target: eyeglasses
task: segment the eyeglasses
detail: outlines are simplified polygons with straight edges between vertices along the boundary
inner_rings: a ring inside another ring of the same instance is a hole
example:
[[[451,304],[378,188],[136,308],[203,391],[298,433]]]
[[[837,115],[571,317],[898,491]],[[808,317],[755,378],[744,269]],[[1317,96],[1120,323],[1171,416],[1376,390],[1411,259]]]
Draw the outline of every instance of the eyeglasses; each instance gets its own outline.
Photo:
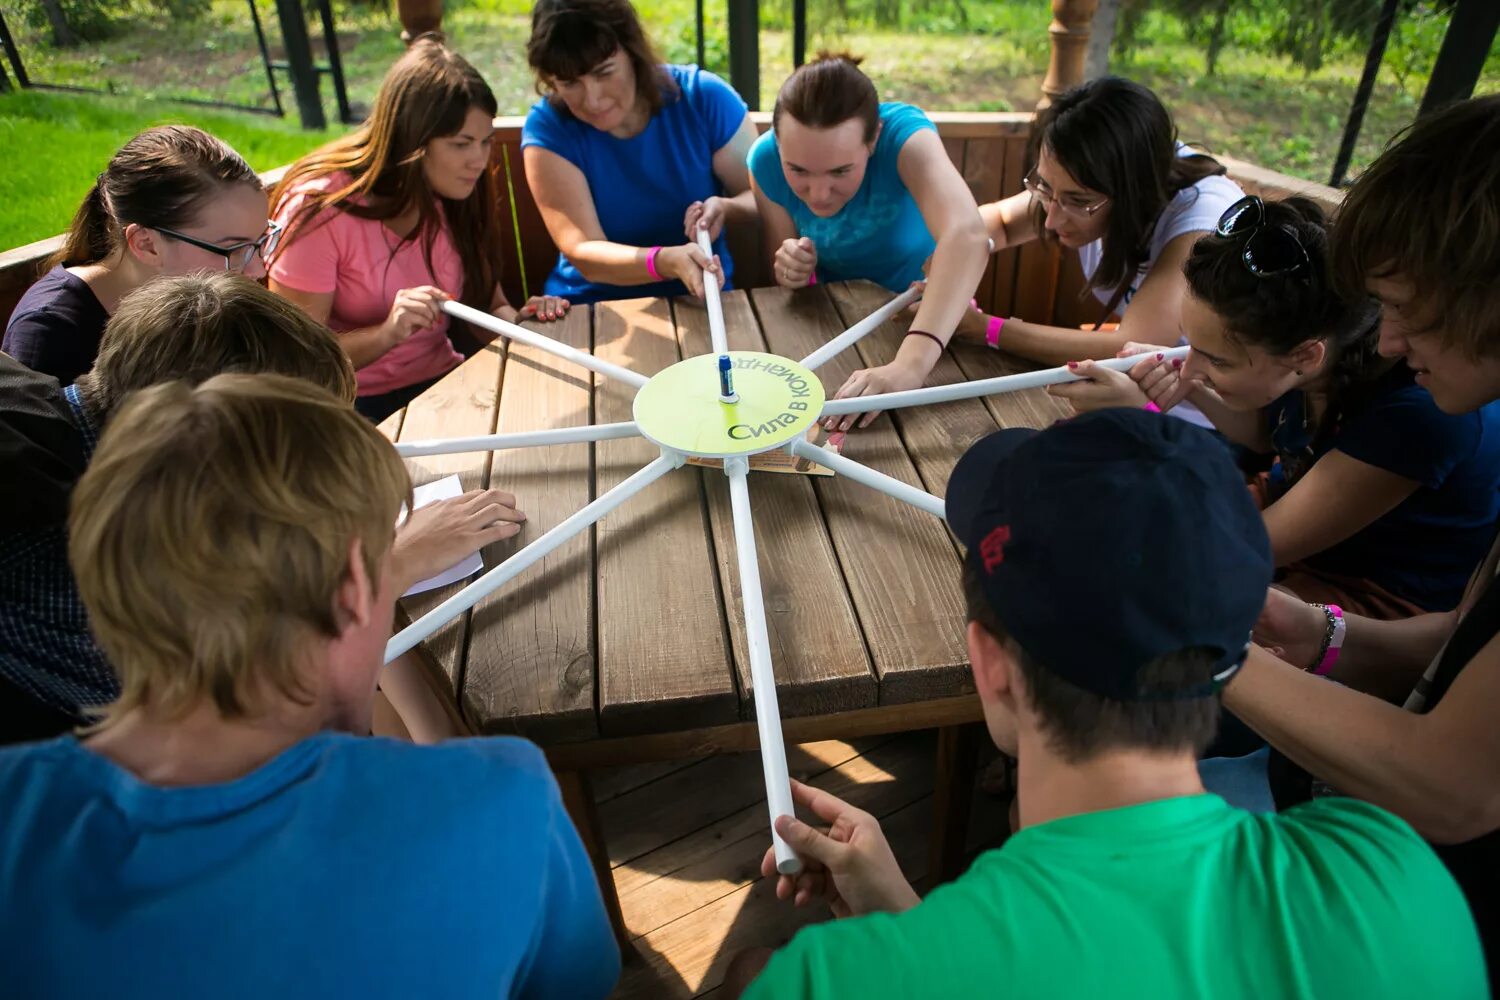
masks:
[[[229,272],[243,272],[258,255],[266,263],[278,245],[283,229],[277,222],[270,221],[264,234],[256,240],[238,243],[226,247],[198,239],[165,227],[149,227],[167,236],[190,245],[222,256],[225,261],[225,270]]]
[[[1060,211],[1076,218],[1090,217],[1111,200],[1105,197],[1091,203],[1062,200],[1068,197],[1077,197],[1073,195],[1058,196],[1051,187],[1041,180],[1036,170],[1034,169],[1023,178],[1023,187],[1045,206],[1056,204]]]
[[[1253,195],[1247,195],[1234,203],[1221,216],[1215,231],[1218,236],[1225,238],[1246,237],[1241,258],[1246,269],[1257,278],[1269,278],[1293,274],[1311,267],[1310,255],[1293,228],[1285,224],[1267,225],[1263,199]]]

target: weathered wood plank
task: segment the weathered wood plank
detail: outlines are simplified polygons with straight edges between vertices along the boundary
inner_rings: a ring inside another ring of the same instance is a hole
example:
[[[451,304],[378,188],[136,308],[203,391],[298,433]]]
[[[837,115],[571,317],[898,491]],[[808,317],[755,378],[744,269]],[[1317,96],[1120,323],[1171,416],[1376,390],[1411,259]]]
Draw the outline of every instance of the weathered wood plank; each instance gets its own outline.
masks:
[[[984,397],[983,402],[1000,427],[1031,427],[1040,429],[1074,414],[1069,402],[1048,395],[1045,389],[1039,388]],[[976,380],[1034,370],[1038,367],[1035,363],[977,344],[963,343],[954,346],[951,352],[956,362],[967,378]]]
[[[592,548],[589,531],[572,539],[473,609],[462,693],[464,712],[480,732],[518,732],[545,744],[596,737]],[[527,545],[591,501],[591,449],[587,443],[493,452],[490,485],[514,494],[527,519],[511,550]],[[505,433],[589,424],[591,415],[591,372],[525,344],[511,344],[504,372],[496,432]],[[589,350],[591,339],[589,308],[576,306],[563,321],[526,326],[582,350]]]
[[[1015,313],[1017,272],[1020,253],[1019,248],[1008,248],[994,254],[991,308],[987,311],[994,315],[1009,317]],[[1026,161],[1028,136],[1006,138],[1001,145],[1002,174],[998,199],[1024,191],[1023,181],[1027,167]]]
[[[601,824],[608,840],[611,864],[621,869],[616,876],[623,891],[634,890],[717,849],[700,843],[698,835],[716,821],[762,803],[757,827],[767,836],[768,817],[764,810],[765,794],[758,751],[710,757],[600,805]],[[788,773],[805,781],[858,756],[862,749],[874,749],[890,738],[867,738],[858,744],[836,740],[787,746]],[[707,838],[722,845],[718,837],[708,833]]]
[[[905,447],[916,467],[925,489],[939,496],[943,495],[954,464],[973,442],[995,430],[997,425],[981,400],[972,399],[892,411],[890,417],[895,420]],[[890,299],[890,294],[879,286],[863,282],[828,286],[834,303],[846,327],[872,312]],[[905,317],[894,317],[858,345],[858,351],[866,366],[875,366],[894,356],[909,325]],[[926,385],[948,384],[968,380],[949,352],[944,352],[927,380]]]
[[[607,735],[670,731],[729,722],[738,718],[738,705],[702,492],[701,470],[690,468],[669,473],[598,523],[596,529],[600,728]],[[679,360],[668,301],[639,299],[599,304],[595,308],[595,354],[649,375]],[[602,494],[660,455],[658,449],[641,438],[601,442],[596,447],[596,491]],[[633,388],[603,377],[595,389],[596,420],[600,423],[632,419]]]
[[[1006,193],[1001,189],[1004,175],[1006,141],[1002,139],[968,139],[965,144],[965,153],[961,171],[977,203],[981,205],[999,200]],[[996,255],[991,255],[974,295],[981,309],[989,313],[993,310],[998,263]]]
[[[398,440],[409,441],[493,433],[505,346],[498,340],[477,353],[408,405]],[[415,486],[457,473],[465,491],[482,488],[487,484],[490,462],[489,452],[427,456],[406,462]],[[470,614],[466,612],[432,635],[423,645],[427,654],[447,678],[453,692],[462,691],[462,656],[467,637]],[[401,601],[400,612],[414,621],[462,588],[463,581]],[[485,548],[484,557],[486,567],[493,566],[513,551],[513,542],[504,542]]]
[[[811,482],[805,476],[767,473],[751,476],[750,491],[772,665],[776,676],[780,712],[784,716],[815,715],[875,706],[879,690]],[[726,480],[716,469],[703,472],[720,578],[745,719],[755,715],[733,525]],[[766,347],[745,292],[724,295],[725,323],[730,349],[764,351]],[[703,354],[711,349],[706,309],[694,300],[680,299],[673,303],[684,356]]]
[[[648,933],[717,900],[741,886],[760,878],[759,861],[770,841],[763,795],[740,809],[723,813],[721,818],[694,833],[615,869],[614,873],[625,923],[633,937]],[[929,793],[934,780],[932,740],[925,735],[901,739],[864,754],[856,754],[848,744],[835,744],[846,749],[846,755],[809,774],[797,774],[799,780],[827,791],[877,816]]]
[[[944,526],[937,518],[861,485],[837,476],[814,483],[881,685],[881,705],[962,694],[972,690],[964,641],[964,610],[955,555]],[[794,358],[802,357],[846,328],[824,288],[788,292],[779,288],[751,292],[762,326],[773,351]],[[890,419],[882,418],[869,428],[848,434],[843,454],[914,486],[921,482]],[[830,397],[856,368],[857,354],[846,351],[818,369]]]

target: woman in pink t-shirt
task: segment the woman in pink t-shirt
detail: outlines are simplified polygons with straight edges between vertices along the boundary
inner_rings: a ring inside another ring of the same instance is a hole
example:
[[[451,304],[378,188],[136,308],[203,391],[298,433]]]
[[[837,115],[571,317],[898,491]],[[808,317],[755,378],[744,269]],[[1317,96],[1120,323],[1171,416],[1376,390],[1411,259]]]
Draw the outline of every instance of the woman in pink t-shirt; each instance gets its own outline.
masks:
[[[518,310],[509,305],[499,285],[501,254],[497,202],[487,168],[497,101],[474,67],[435,40],[420,38],[386,75],[369,120],[353,134],[330,143],[294,164],[272,194],[273,215],[284,230],[280,248],[269,265],[270,287],[336,332],[358,371],[358,410],[377,422],[400,408],[463,360],[449,336],[450,320],[440,305],[450,297],[508,320],[561,318],[569,303],[556,297],[535,296]],[[494,335],[474,329],[476,340],[489,341]]]

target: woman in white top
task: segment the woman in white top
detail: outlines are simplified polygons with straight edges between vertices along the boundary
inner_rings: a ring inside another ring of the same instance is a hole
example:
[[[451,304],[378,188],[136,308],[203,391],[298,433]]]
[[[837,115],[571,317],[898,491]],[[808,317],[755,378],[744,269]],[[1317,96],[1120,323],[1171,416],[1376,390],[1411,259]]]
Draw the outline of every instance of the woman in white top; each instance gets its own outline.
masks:
[[[1169,113],[1150,89],[1116,77],[1104,77],[1081,85],[1062,96],[1039,116],[1033,135],[1025,191],[979,208],[996,251],[1040,238],[1077,250],[1089,291],[1120,321],[1118,330],[1081,330],[969,312],[958,333],[1046,365],[1115,356],[1128,342],[1173,343],[1179,339],[1179,309],[1187,288],[1182,268],[1195,240],[1213,230],[1223,212],[1245,194],[1215,159],[1180,144]]]

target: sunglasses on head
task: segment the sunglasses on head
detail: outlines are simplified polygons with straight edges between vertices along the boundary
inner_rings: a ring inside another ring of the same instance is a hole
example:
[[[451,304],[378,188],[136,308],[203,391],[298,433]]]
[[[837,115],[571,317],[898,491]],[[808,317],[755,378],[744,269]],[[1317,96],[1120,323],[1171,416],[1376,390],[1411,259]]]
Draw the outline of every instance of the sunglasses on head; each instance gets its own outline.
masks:
[[[1218,236],[1225,238],[1244,238],[1241,260],[1247,270],[1258,278],[1269,278],[1293,274],[1310,268],[1311,262],[1308,252],[1294,230],[1286,224],[1267,224],[1264,202],[1258,196],[1248,195],[1233,203],[1221,216],[1215,231]]]

